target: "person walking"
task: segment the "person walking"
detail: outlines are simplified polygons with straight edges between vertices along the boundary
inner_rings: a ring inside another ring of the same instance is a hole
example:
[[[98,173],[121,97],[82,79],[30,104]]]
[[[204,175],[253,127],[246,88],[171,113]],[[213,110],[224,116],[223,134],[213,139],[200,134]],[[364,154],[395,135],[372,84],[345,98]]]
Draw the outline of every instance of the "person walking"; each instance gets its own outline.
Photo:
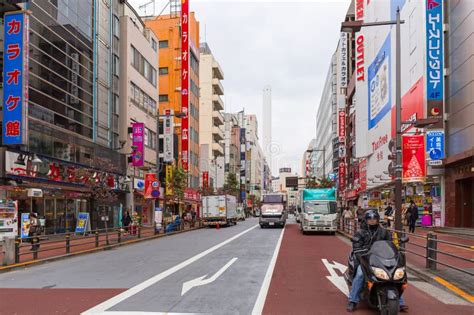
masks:
[[[406,214],[409,227],[409,232],[414,234],[415,230],[416,223],[419,217],[418,210],[418,208],[413,200],[411,200],[409,208],[408,207],[407,212]]]
[[[128,232],[129,231],[129,227],[132,221],[131,217],[128,210],[127,212],[126,210],[125,216],[122,217],[122,225],[125,230],[126,231]]]
[[[389,229],[391,226],[391,222],[393,219],[393,209],[391,205],[391,202],[389,202],[387,208],[386,206],[384,214],[386,218],[387,226]]]
[[[34,211],[31,211],[30,214],[29,227],[28,236],[32,245],[31,250],[33,251],[37,251],[40,247],[38,235],[40,234],[41,228],[40,223],[38,217],[38,213]]]

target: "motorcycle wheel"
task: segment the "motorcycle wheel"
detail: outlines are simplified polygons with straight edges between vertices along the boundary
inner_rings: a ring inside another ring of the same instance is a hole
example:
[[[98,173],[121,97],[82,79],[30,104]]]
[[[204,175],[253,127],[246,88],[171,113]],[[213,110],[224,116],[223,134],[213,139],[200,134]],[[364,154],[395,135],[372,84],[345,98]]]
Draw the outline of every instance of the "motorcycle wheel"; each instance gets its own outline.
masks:
[[[397,315],[399,312],[399,301],[397,300],[387,299],[386,306],[384,310],[382,310],[381,315]]]

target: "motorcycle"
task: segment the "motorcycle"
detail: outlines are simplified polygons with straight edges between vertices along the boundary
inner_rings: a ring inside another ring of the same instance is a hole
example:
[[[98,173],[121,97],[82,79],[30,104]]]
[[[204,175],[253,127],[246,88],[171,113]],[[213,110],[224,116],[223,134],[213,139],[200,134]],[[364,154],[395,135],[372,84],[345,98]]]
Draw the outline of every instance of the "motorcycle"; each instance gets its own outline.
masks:
[[[350,289],[352,285],[352,280],[358,265],[355,255],[358,255],[360,263],[365,280],[363,288],[360,293],[361,300],[365,300],[370,307],[379,309],[381,315],[391,315],[398,314],[399,310],[399,299],[407,285],[406,263],[404,254],[398,250],[396,246],[390,241],[375,241],[369,250],[365,249],[353,251],[349,256],[348,268],[344,274],[345,281]],[[399,239],[400,244],[408,242],[408,237]],[[353,238],[351,242],[358,242],[359,238]]]

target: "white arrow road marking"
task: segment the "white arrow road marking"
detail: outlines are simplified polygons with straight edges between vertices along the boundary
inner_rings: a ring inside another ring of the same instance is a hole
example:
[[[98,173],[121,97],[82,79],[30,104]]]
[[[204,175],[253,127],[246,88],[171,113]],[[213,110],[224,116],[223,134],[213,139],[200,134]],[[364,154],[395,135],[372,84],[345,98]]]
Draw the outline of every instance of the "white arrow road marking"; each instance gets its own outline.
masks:
[[[225,265],[211,277],[208,279],[203,280],[207,275],[202,276],[189,281],[183,283],[183,285],[181,295],[182,296],[187,292],[194,287],[201,286],[209,284],[213,282],[227,270],[238,258],[233,257],[226,265]]]
[[[339,276],[336,271],[337,270],[338,270],[342,273],[346,272],[347,266],[341,264],[335,261],[332,262],[334,263],[329,263],[327,259],[322,259],[322,261],[325,266],[331,275],[325,277],[330,281],[343,293],[347,296],[349,295],[349,290],[347,285],[343,276]]]

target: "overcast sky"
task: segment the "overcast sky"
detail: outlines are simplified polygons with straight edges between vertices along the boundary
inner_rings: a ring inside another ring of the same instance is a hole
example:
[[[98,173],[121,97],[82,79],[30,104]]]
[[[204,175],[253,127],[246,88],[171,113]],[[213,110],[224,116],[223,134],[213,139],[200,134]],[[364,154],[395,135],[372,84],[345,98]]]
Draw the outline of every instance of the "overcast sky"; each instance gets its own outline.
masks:
[[[266,1],[189,0],[191,11],[195,11],[201,27],[201,42],[206,41],[224,71],[225,111],[236,112],[244,108],[246,113],[253,113],[257,115],[261,137],[263,123],[262,108],[262,92],[264,85],[272,85],[273,126],[272,131],[273,142],[279,146],[280,151],[273,163],[273,174],[277,175],[279,167],[288,166],[292,167],[294,172],[300,173],[302,156],[311,139],[315,137],[316,113],[329,65],[331,56],[335,51],[339,35],[340,25],[347,11],[350,0],[288,1]],[[156,0],[156,14],[160,13],[168,0]],[[138,10],[138,6],[151,0],[128,0]],[[148,6],[147,15],[151,14],[153,6]],[[169,13],[169,6],[163,13]]]

